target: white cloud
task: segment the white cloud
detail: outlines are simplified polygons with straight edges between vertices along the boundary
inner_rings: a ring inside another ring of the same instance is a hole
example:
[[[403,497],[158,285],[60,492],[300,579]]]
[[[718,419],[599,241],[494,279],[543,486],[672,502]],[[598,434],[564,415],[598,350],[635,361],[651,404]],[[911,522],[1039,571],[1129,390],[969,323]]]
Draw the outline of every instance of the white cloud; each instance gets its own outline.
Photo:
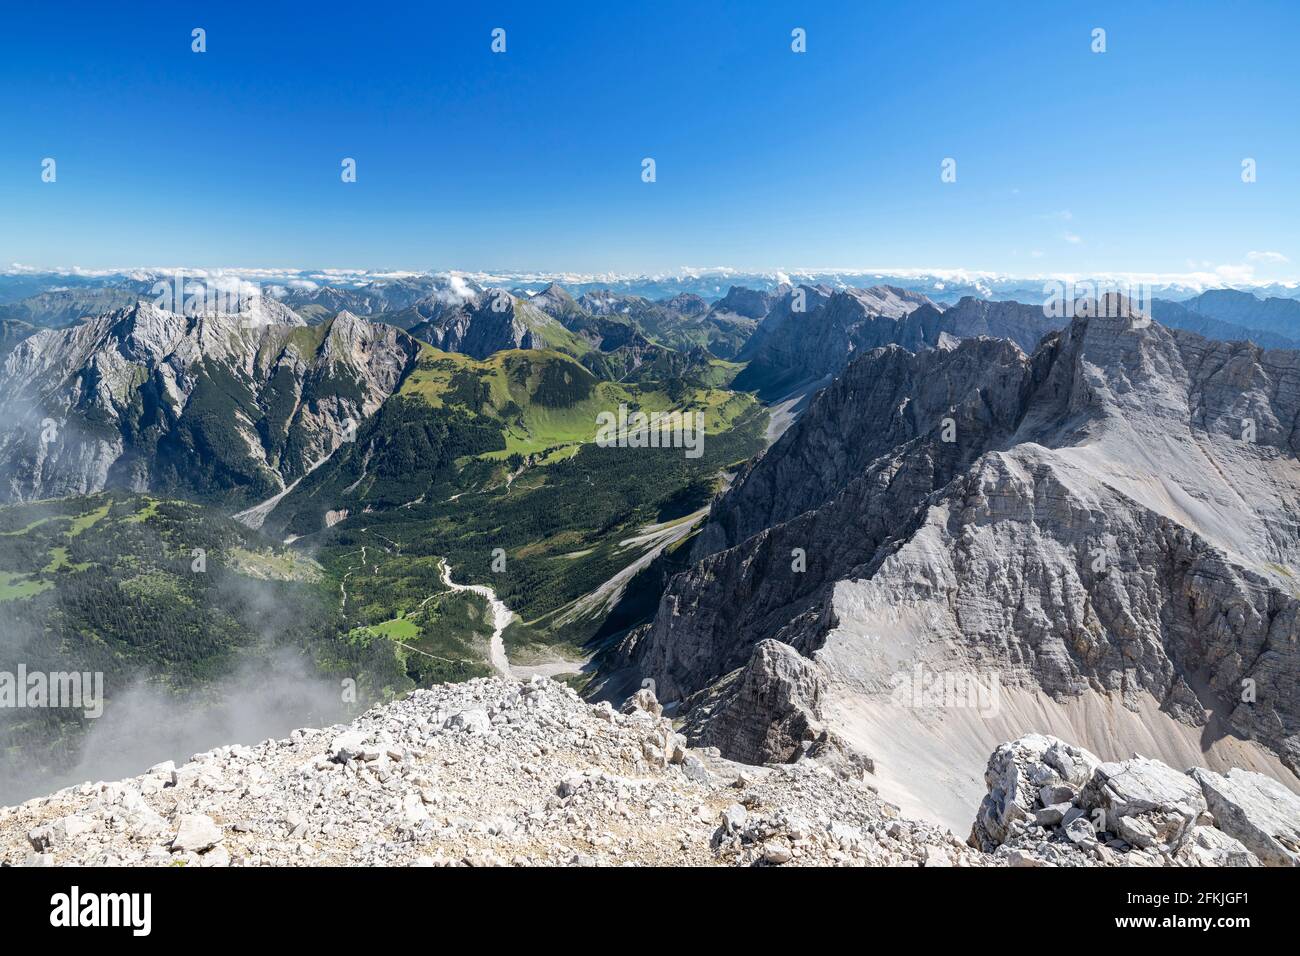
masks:
[[[1249,284],[1254,281],[1254,267],[1245,264],[1239,265],[1225,264],[1216,267],[1214,271],[1224,282],[1229,283]]]
[[[1257,262],[1276,263],[1274,264],[1286,263],[1290,261],[1287,256],[1275,251],[1249,251],[1246,258],[1251,261]]]
[[[1068,232],[1062,234],[1061,238],[1065,241],[1072,244],[1080,244],[1082,241],[1082,237],[1076,234]]]
[[[446,279],[446,286],[437,290],[434,295],[441,301],[453,307],[459,306],[471,301],[476,297],[477,293],[476,287],[460,273],[449,273],[439,277]]]

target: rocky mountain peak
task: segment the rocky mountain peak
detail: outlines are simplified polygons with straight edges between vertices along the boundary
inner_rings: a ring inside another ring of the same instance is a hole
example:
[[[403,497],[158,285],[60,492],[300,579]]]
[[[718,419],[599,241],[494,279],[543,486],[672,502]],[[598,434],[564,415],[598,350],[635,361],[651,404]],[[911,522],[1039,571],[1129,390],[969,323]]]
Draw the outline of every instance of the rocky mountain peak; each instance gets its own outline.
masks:
[[[547,299],[567,304],[576,304],[574,297],[562,286],[555,282],[551,282],[533,298],[544,297]]]
[[[0,472],[5,496],[19,501],[56,493],[85,493],[123,487],[135,490],[182,490],[204,497],[266,497],[332,451],[362,418],[375,410],[399,385],[419,345],[394,327],[369,323],[343,311],[322,328],[307,328],[302,320],[272,300],[255,300],[239,312],[174,313],[143,301],[72,327],[39,333],[10,352],[0,375],[0,398],[19,411],[19,425],[0,434]],[[48,419],[59,425],[54,443],[43,441],[37,424]]]
[[[628,659],[668,697],[703,703],[754,662],[755,648],[765,639],[781,640],[825,668],[827,726],[875,761],[883,786],[910,774],[908,754],[949,746],[944,731],[889,695],[890,680],[921,666],[964,675],[996,673],[1003,685],[1054,701],[1064,714],[1078,708],[1117,713],[1113,726],[1158,726],[1162,759],[1191,762],[1180,741],[1185,732],[1233,739],[1196,758],[1226,763],[1223,751],[1300,788],[1300,695],[1286,675],[1299,666],[1300,598],[1290,569],[1300,565],[1300,524],[1289,503],[1300,499],[1300,467],[1287,424],[1300,417],[1300,355],[1209,339],[1100,310],[1047,335],[1031,356],[1004,339],[970,338],[949,350],[879,347],[858,355],[791,428],[717,500],[692,552],[693,566],[670,582],[652,626],[627,641]],[[1101,732],[1080,742],[1099,751],[1114,748],[1115,738]],[[702,736],[710,719],[686,713],[687,725]],[[726,707],[729,722],[738,720],[735,701],[758,699],[751,690]],[[1243,680],[1255,699],[1240,703]]]
[[[684,292],[663,300],[661,304],[667,308],[683,316],[690,318],[701,316],[707,313],[710,307],[706,300],[694,293]]]
[[[712,305],[714,310],[732,313],[748,318],[761,319],[768,313],[774,303],[789,287],[782,286],[775,290],[757,290],[741,286],[732,285],[724,296]]]

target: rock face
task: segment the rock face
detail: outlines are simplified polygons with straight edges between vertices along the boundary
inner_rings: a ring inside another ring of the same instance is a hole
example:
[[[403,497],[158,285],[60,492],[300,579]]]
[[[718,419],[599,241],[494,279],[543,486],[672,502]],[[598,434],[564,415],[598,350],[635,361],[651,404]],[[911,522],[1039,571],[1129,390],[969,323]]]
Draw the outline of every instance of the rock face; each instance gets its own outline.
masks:
[[[128,288],[69,288],[42,292],[16,302],[0,304],[0,321],[17,320],[38,328],[55,328],[80,322],[87,318],[131,307],[144,291]]]
[[[827,286],[801,286],[777,300],[740,355],[751,363],[737,380],[738,386],[757,389],[776,398],[800,384],[836,375],[857,356],[878,347],[897,344],[913,352],[928,348],[951,348],[963,339],[984,336],[1008,339],[1030,352],[1045,334],[1060,328],[1065,320],[1047,317],[1042,306],[1008,302],[993,302],[967,297],[945,310],[921,294],[889,286],[835,291]]]
[[[417,303],[414,308],[422,314],[423,320],[409,327],[410,334],[445,351],[459,352],[481,359],[504,349],[530,349],[565,348],[574,344],[574,338],[559,321],[536,306],[502,289],[486,289],[474,292],[462,301],[439,296]]]
[[[708,312],[710,307],[707,301],[695,293],[683,292],[660,301],[659,304],[685,317],[690,318],[701,316]]]
[[[1219,342],[1128,318],[1110,301],[1044,341],[1030,357],[1006,340],[972,339],[948,349],[877,348],[857,358],[716,504],[692,551],[693,566],[670,581],[652,626],[628,639],[622,651],[667,701],[706,701],[707,690],[747,663],[759,641],[774,638],[821,663],[840,702],[867,702],[901,716],[917,710],[890,697],[891,682],[919,667],[956,677],[996,677],[1000,688],[1066,705],[1089,694],[1136,713],[1145,706],[1209,739],[1246,741],[1275,753],[1293,774],[1300,766],[1300,526],[1294,503],[1300,499],[1300,438],[1292,427],[1300,412],[1300,354]],[[1083,745],[1103,747],[1103,732]]]
[[[1233,767],[1225,776],[1197,767],[1190,774],[1200,787],[1218,828],[1238,840],[1267,865],[1300,866],[1300,797],[1270,778]]]
[[[15,319],[0,319],[0,361],[20,342],[36,332],[36,327],[23,321]]]
[[[1154,298],[1151,304],[1152,317],[1168,327],[1188,330],[1209,338],[1228,341],[1247,340],[1265,348],[1295,349],[1300,346],[1300,325],[1293,320],[1282,327],[1284,332],[1271,331],[1223,320],[1196,310],[1197,298],[1183,303]],[[1234,317],[1243,322],[1250,322],[1263,317],[1257,314],[1232,312]],[[1255,302],[1263,305],[1262,301],[1246,293]]]
[[[1066,320],[1046,315],[1043,306],[1010,301],[992,301],[966,296],[953,305],[941,311],[929,304],[907,314],[901,325],[898,343],[913,350],[920,344],[941,345],[947,337],[956,340],[983,336],[1009,339],[1027,353],[1032,353],[1044,336],[1063,327]]]
[[[688,718],[682,730],[693,745],[715,747],[733,759],[752,764],[787,764],[810,758],[833,772],[858,781],[874,767],[870,759],[826,727],[823,706],[828,686],[823,668],[780,641],[764,640],[756,646],[748,663],[687,702]]]
[[[821,700],[825,692],[825,679],[816,664],[780,642],[765,639],[756,646],[749,662],[710,689],[710,699],[691,707],[687,736],[702,745],[724,747],[733,758],[748,763],[790,762],[800,755],[820,732]]]
[[[1293,341],[1300,337],[1300,301],[1277,297],[1260,298],[1254,292],[1231,289],[1211,289],[1180,303],[1183,309],[1209,320],[1252,332],[1276,335]]]
[[[888,286],[836,291],[825,285],[801,286],[788,290],[771,308],[738,357],[750,363],[736,380],[738,388],[755,388],[776,397],[798,384],[836,374],[857,354],[885,344],[899,342],[899,319],[922,305],[934,305],[923,295]]]
[[[975,819],[969,843],[1015,865],[1132,865],[1295,866],[1300,797],[1263,775],[1234,769],[1225,777],[1199,767],[1182,774],[1160,762],[1136,756],[1121,762],[1102,763],[1089,753],[1052,737],[1034,734],[1000,746],[990,758],[985,775],[988,790]]]
[[[272,300],[255,299],[241,312],[180,315],[143,302],[66,329],[41,331],[16,345],[0,368],[0,400],[12,413],[0,429],[0,497],[11,502],[110,489],[174,491],[208,499],[253,500],[274,494],[326,456],[392,393],[414,360],[419,345],[392,327],[370,324],[344,312],[323,325],[308,328],[298,316]]]
[[[606,703],[590,707],[562,684],[538,677],[526,683],[500,678],[445,685],[369,711],[346,726],[294,732],[288,739],[212,750],[176,768],[168,761],[133,779],[74,787],[0,811],[0,863],[7,865],[527,865],[987,865],[992,859],[936,826],[908,820],[864,786],[805,763],[776,768],[744,767],[684,746],[648,690],[635,696],[621,714]]]
[[[787,289],[783,286],[773,290],[760,290],[734,285],[728,288],[728,293],[710,307],[715,313],[732,315],[753,320],[762,320]]]

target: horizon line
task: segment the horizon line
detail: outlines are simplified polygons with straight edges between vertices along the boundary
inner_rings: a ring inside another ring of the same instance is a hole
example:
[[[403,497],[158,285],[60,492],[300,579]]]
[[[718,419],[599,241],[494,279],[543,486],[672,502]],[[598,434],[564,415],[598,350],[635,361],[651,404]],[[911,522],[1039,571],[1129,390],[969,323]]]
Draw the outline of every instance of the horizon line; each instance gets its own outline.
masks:
[[[310,278],[323,282],[374,281],[423,278],[458,277],[489,281],[496,279],[527,283],[546,282],[581,284],[607,282],[663,281],[759,277],[787,283],[791,277],[869,276],[945,282],[1100,281],[1221,288],[1281,286],[1287,288],[1300,287],[1300,277],[1267,278],[1239,272],[1235,266],[1222,271],[1153,272],[1149,271],[1068,271],[1016,272],[946,267],[823,267],[745,268],[726,266],[697,267],[683,266],[674,271],[635,272],[558,270],[493,270],[442,268],[416,269],[229,266],[126,266],[89,269],[81,266],[30,266],[15,262],[0,272],[0,276],[61,276],[92,279],[136,276],[143,278],[166,275],[257,277],[268,280]]]

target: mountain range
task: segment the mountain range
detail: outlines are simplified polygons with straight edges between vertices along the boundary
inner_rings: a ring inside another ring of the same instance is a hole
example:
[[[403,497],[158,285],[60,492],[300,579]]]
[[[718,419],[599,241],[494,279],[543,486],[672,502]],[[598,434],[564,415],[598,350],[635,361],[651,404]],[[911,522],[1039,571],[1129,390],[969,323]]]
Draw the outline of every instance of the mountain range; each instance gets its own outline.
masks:
[[[0,320],[0,401],[12,412],[0,433],[0,531],[13,545],[0,568],[0,595],[51,666],[114,655],[113,679],[193,688],[219,679],[256,648],[290,649],[319,672],[349,668],[366,703],[484,675],[561,675],[590,699],[615,701],[650,687],[691,744],[752,765],[811,762],[868,785],[915,817],[960,830],[984,795],[989,753],[1027,734],[1054,734],[1111,761],[1139,752],[1175,767],[1243,768],[1300,790],[1300,574],[1299,352],[1288,349],[1291,301],[1223,290],[1153,303],[1150,317],[1119,297],[1076,302],[1065,316],[1030,301],[927,294],[907,285],[785,281],[700,294],[697,286],[656,286],[654,298],[626,288],[408,275],[345,286],[301,284],[238,301],[233,311],[169,310],[150,300],[152,275],[119,284],[85,282],[12,300]],[[702,416],[702,455],[597,442],[596,422],[617,413]],[[183,556],[204,539],[225,582],[263,576],[300,620],[275,639],[235,604],[253,585],[196,588]],[[55,741],[49,774],[80,760],[81,725],[27,723],[10,739]],[[194,637],[203,621],[165,611],[176,600],[231,621],[229,644]],[[165,630],[140,643],[131,635],[156,617]]]
[[[727,741],[767,741],[743,757],[788,761],[808,743],[795,734],[766,731],[800,710],[873,759],[882,793],[911,808],[940,812],[948,796],[978,791],[983,753],[955,770],[953,752],[975,754],[1012,726],[1031,724],[1040,732],[1070,731],[1071,739],[1105,754],[1133,746],[1179,764],[1205,753],[1213,762],[1265,769],[1295,785],[1300,762],[1298,515],[1300,480],[1294,424],[1300,414],[1300,353],[1210,341],[1191,333],[1105,316],[1074,320],[1027,354],[1010,340],[981,338],[918,353],[887,345],[856,357],[776,444],[749,467],[717,502],[694,544],[690,569],[670,580],[653,621],[630,634],[620,651],[624,662],[681,708],[696,737],[728,749]],[[934,682],[968,688],[982,702],[996,681],[998,705],[945,708],[919,692]],[[798,650],[797,668],[770,664],[769,638]],[[758,727],[736,733],[737,707]],[[760,685],[740,695],[737,681]]]
[[[395,328],[362,321],[345,312],[315,327],[273,300],[259,300],[242,312],[181,315],[141,302],[65,328],[40,331],[12,347],[0,372],[0,391],[12,416],[0,436],[0,469],[5,497],[19,501],[117,488],[184,493],[205,500],[246,501],[271,495],[324,459],[396,389],[419,349],[418,343]]]

